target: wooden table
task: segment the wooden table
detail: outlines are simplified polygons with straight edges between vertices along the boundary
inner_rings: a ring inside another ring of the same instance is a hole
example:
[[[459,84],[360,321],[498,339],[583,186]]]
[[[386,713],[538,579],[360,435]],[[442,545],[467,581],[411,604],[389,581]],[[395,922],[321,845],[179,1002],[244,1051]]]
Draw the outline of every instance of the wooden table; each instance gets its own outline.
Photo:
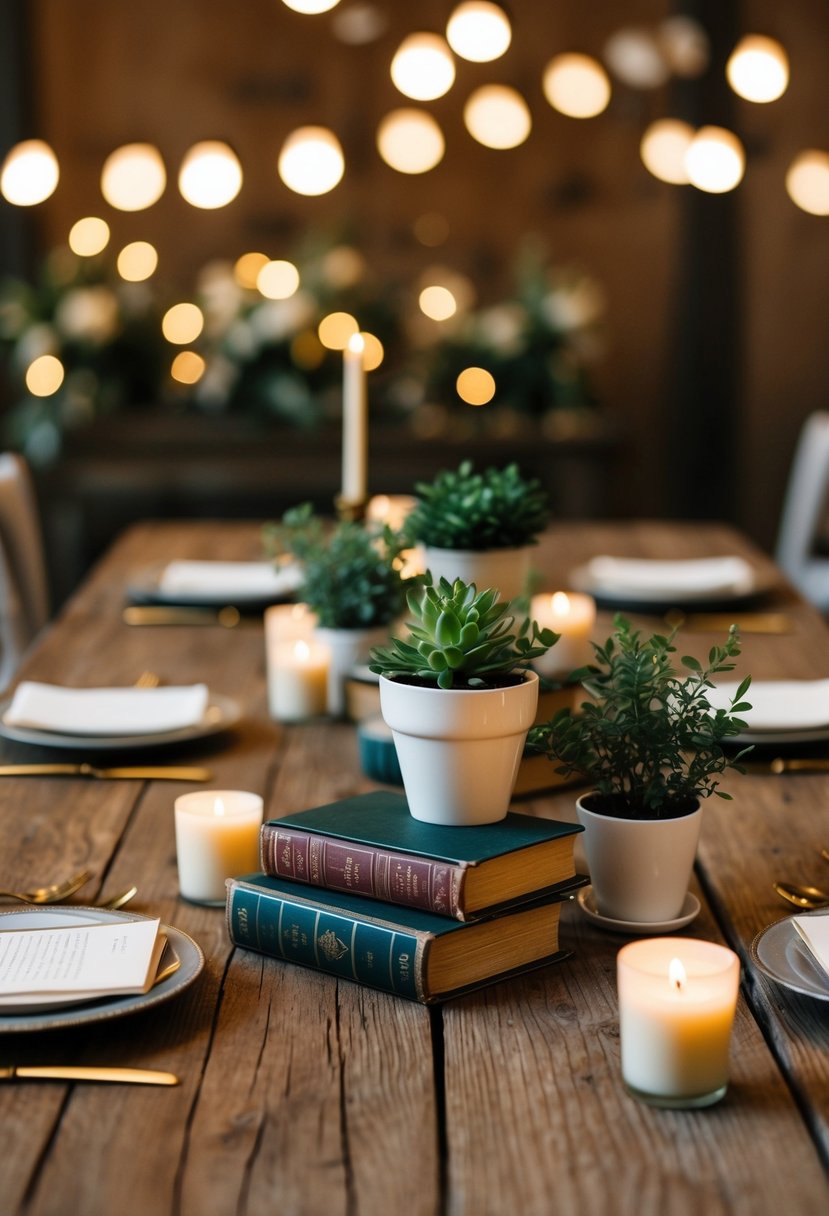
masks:
[[[230,948],[221,911],[189,905],[178,899],[171,804],[187,785],[8,777],[0,781],[0,885],[43,882],[89,865],[97,876],[84,893],[95,899],[138,883],[134,909],[157,915],[195,937],[208,956],[204,975],[177,1000],[132,1017],[51,1034],[4,1036],[2,1062],[120,1063],[173,1070],[183,1081],[175,1090],[27,1082],[0,1087],[0,1208],[2,1212],[219,1216],[229,1213],[386,1214],[566,1214],[805,1213],[829,1208],[829,1006],[767,982],[748,961],[748,946],[758,930],[786,913],[770,887],[775,876],[829,882],[818,846],[829,845],[829,774],[780,777],[753,773],[728,780],[735,802],[707,802],[696,887],[704,907],[688,934],[729,942],[742,955],[745,978],[733,1043],[732,1081],[725,1101],[700,1113],[652,1110],[627,1096],[620,1080],[615,958],[622,940],[592,927],[572,904],[564,910],[562,940],[576,952],[570,961],[431,1010],[330,977]],[[174,557],[251,557],[259,551],[254,524],[142,524],[123,537],[33,652],[23,675],[72,685],[125,684],[150,667],[172,683],[206,679],[213,689],[243,702],[246,720],[231,736],[187,748],[186,759],[211,765],[217,786],[261,791],[271,816],[374,788],[359,772],[354,727],[342,723],[283,728],[267,720],[262,626],[127,628],[119,619],[126,581],[152,563]],[[742,551],[766,569],[765,559],[730,531],[710,525],[559,525],[539,551],[551,587],[565,584],[565,572],[596,551],[677,557]],[[784,589],[777,598],[795,623],[790,636],[746,636],[741,670],[762,678],[829,676],[829,636],[821,618]],[[573,795],[571,790],[523,804],[531,813],[571,818]],[[3,761],[43,758],[32,749],[3,742]],[[716,636],[688,633],[681,648],[705,653]]]

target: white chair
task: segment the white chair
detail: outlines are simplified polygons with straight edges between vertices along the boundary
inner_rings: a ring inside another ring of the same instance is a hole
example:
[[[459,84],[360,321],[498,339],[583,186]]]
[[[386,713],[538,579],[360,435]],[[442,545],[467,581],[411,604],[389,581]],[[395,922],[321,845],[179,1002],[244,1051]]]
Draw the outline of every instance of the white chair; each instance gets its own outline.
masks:
[[[826,515],[827,493],[829,486],[829,412],[819,410],[808,417],[801,431],[790,472],[783,507],[775,556],[776,560],[802,595],[824,611],[829,611],[829,557],[815,553],[815,543]]]
[[[24,651],[49,618],[49,597],[42,538],[34,489],[28,466],[23,458],[11,453],[1,453],[0,458],[0,689],[4,688],[13,677]]]

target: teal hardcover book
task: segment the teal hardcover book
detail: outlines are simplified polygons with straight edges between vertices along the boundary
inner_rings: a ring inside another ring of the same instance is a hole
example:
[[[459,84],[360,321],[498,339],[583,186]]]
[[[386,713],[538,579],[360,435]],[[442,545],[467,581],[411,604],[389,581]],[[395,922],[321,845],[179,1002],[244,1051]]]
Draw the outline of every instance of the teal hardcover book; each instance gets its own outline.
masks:
[[[465,921],[549,892],[574,878],[574,835],[582,830],[578,825],[513,813],[497,823],[473,827],[442,827],[413,819],[404,796],[380,790],[265,822],[261,832],[261,868],[272,876],[422,909]]]
[[[260,874],[227,880],[227,920],[230,937],[236,945],[429,1004],[564,958],[557,945],[561,902],[585,881],[579,878],[555,894],[468,924],[418,910],[379,902],[359,896],[325,891],[311,893],[307,887]]]

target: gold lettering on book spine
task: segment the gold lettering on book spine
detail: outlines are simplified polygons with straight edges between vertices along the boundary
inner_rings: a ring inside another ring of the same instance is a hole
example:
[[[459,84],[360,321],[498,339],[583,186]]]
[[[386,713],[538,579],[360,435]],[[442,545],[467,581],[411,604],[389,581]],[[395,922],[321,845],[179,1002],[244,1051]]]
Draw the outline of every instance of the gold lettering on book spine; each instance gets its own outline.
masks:
[[[319,949],[327,960],[332,962],[337,961],[348,953],[348,947],[342,940],[338,938],[333,930],[328,930],[319,936],[318,941]]]

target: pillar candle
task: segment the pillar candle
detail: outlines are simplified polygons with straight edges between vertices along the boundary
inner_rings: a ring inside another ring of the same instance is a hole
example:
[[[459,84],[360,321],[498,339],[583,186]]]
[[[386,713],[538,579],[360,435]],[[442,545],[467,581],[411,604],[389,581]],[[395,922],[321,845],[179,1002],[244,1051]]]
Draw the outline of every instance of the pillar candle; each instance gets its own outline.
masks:
[[[558,591],[552,594],[540,594],[532,597],[530,615],[542,627],[551,629],[560,635],[559,639],[545,655],[534,661],[534,668],[542,675],[548,677],[565,677],[578,668],[590,662],[593,657],[591,638],[596,618],[596,603],[591,596],[579,593]]]
[[[281,642],[267,652],[269,713],[277,721],[301,721],[326,713],[330,657],[329,649],[321,643],[300,638],[291,642]]]
[[[263,813],[263,800],[259,795],[244,791],[224,790],[195,791],[176,798],[174,807],[177,862],[181,896],[193,902],[218,905],[225,902],[225,879],[259,870],[259,839]]]
[[[266,647],[271,648],[283,643],[301,640],[308,641],[312,640],[317,620],[316,615],[306,603],[275,604],[266,609],[264,615]]]
[[[341,496],[346,503],[362,503],[366,498],[367,476],[367,401],[364,361],[364,338],[358,333],[353,335],[343,353],[343,427]]]
[[[729,1046],[739,987],[739,959],[731,950],[711,942],[680,938],[654,938],[630,943],[619,952],[617,960],[622,1076],[629,1091],[651,1104],[669,1107],[689,1107],[709,1105],[723,1097],[727,1087]]]

